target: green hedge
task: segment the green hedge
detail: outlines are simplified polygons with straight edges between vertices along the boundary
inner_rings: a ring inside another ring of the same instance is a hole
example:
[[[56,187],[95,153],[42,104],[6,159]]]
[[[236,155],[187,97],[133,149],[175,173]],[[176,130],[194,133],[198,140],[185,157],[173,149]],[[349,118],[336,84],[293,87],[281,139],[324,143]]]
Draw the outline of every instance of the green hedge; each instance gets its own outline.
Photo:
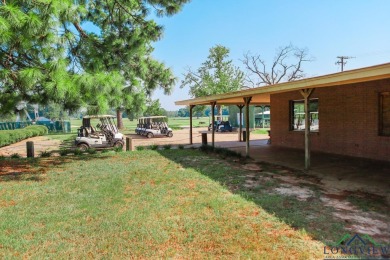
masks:
[[[43,135],[48,133],[48,130],[46,126],[38,125],[32,125],[21,129],[9,130],[0,130],[0,147],[6,146],[31,137]]]

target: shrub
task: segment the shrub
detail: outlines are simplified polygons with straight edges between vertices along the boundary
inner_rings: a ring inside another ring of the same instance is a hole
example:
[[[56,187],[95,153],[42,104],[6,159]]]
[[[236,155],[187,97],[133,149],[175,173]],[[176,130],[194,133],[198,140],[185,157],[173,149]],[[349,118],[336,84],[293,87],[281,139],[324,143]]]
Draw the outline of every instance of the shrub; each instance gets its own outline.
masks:
[[[214,148],[212,146],[208,145],[203,145],[199,147],[199,150],[205,152],[213,152],[214,150]]]
[[[1,147],[12,144],[25,139],[35,136],[43,135],[48,133],[48,130],[46,126],[38,125],[31,125],[21,129],[9,130],[0,130],[0,147]]]
[[[121,146],[119,147],[114,147],[114,151],[117,152],[123,152],[123,147]]]
[[[149,149],[153,150],[157,150],[158,149],[158,145],[154,144],[152,145],[151,146],[150,144]]]
[[[88,154],[96,154],[97,150],[96,152],[96,149],[92,148],[88,148],[87,151]]]
[[[242,157],[242,155],[238,152],[231,150],[230,150],[226,148],[221,148],[217,149],[219,150],[218,153],[216,148],[215,151],[215,152],[228,157]]]
[[[42,151],[40,156],[43,157],[50,157],[51,156],[51,152],[49,151]]]
[[[144,146],[137,146],[136,149],[137,151],[141,151],[145,149]]]
[[[77,148],[78,149],[74,149],[73,154],[74,152],[74,155],[78,156],[83,154],[83,151]]]
[[[12,154],[10,157],[16,159],[21,158],[21,156],[17,153]]]
[[[59,152],[60,156],[65,156],[69,154],[71,152],[67,149],[61,149]]]
[[[167,144],[162,147],[164,148],[162,149],[167,150],[171,149],[171,145],[169,144]]]
[[[241,158],[242,156],[240,153],[226,148],[218,147],[213,147],[209,145],[202,145],[199,149],[200,151],[208,153],[214,152],[215,154],[219,154],[223,156],[230,157],[236,157]]]
[[[180,150],[184,149],[184,145],[178,145],[178,149],[182,149]]]
[[[227,149],[219,147],[214,147],[214,152],[217,154],[224,154],[224,151]]]

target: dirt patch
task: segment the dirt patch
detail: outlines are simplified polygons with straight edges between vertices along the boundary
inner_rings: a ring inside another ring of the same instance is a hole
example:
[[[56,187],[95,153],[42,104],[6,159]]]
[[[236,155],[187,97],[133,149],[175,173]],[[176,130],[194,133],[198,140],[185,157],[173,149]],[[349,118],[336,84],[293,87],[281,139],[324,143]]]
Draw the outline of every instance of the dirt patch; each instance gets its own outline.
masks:
[[[291,185],[287,184],[283,184],[282,187],[275,188],[274,191],[275,192],[282,195],[293,196],[297,198],[297,199],[301,201],[305,201],[309,198],[313,197],[314,196],[314,192],[308,188]]]
[[[260,175],[255,173],[251,173],[249,174],[239,176],[240,178],[244,178],[245,180],[243,184],[244,187],[250,190],[251,190],[267,182],[272,180],[273,179],[265,175]]]
[[[45,178],[46,168],[42,167],[31,165],[31,162],[16,160],[13,159],[9,160],[0,160],[0,182],[5,181],[18,181],[22,180],[31,181],[43,181]]]
[[[241,168],[245,170],[254,171],[262,171],[262,169],[259,165],[252,163],[248,164],[241,165],[243,166]]]
[[[385,212],[388,207],[384,198],[380,198],[376,195],[368,193],[358,192],[351,192],[335,188],[327,189],[327,185],[315,179],[305,178],[304,180],[302,176],[297,176],[290,171],[289,175],[273,175],[274,178],[280,180],[282,183],[281,187],[274,188],[274,192],[283,195],[296,197],[299,201],[305,201],[316,195],[314,194],[313,188],[321,193],[320,200],[325,207],[331,209],[333,217],[342,221],[345,223],[345,229],[355,233],[366,234],[382,241],[390,241],[390,216],[387,214],[382,214],[378,213],[378,207],[382,207],[381,212]],[[359,197],[363,205],[376,204],[376,210],[363,210],[349,201],[348,201],[351,195]]]
[[[258,178],[256,174],[248,174],[242,177],[246,178],[245,179],[245,183],[243,185],[245,188],[250,189],[256,188],[256,187],[260,185],[261,181]]]
[[[347,191],[334,186],[329,188],[329,182],[321,182],[322,179],[315,176],[311,176],[299,171],[272,165],[256,163],[252,162],[241,166],[240,170],[246,170],[247,174],[237,176],[242,180],[241,187],[246,190],[253,192],[257,192],[256,188],[260,186],[262,188],[258,192],[265,192],[265,194],[277,194],[289,197],[293,197],[300,201],[304,202],[317,203],[319,206],[319,212],[312,212],[308,211],[306,217],[309,219],[317,219],[322,215],[330,215],[338,223],[343,223],[345,232],[364,234],[368,235],[381,242],[390,241],[390,209],[386,202],[386,198],[381,196],[361,191]],[[239,189],[234,181],[233,191]],[[266,185],[267,181],[270,181],[270,185]],[[234,167],[234,163],[230,164]]]
[[[242,185],[245,187],[249,189],[251,189],[255,188],[261,184],[261,181],[254,179],[246,179],[244,184]]]
[[[388,207],[385,198],[380,198],[376,195],[364,192],[353,192],[342,190],[332,186],[331,190],[327,188],[327,183],[323,183],[315,178],[304,178],[304,175],[300,176],[286,170],[282,170],[284,175],[275,174],[272,176],[276,179],[282,181],[282,186],[274,189],[274,192],[283,195],[296,197],[299,201],[305,201],[316,195],[312,189],[314,188],[321,193],[320,200],[326,208],[330,208],[333,217],[342,221],[345,223],[345,229],[355,233],[366,234],[382,241],[390,241],[390,216],[387,214],[382,214],[378,213],[378,207],[383,207],[380,212],[385,212]],[[352,194],[359,197],[363,205],[376,204],[376,210],[364,210],[355,205],[348,200]]]
[[[340,219],[344,221],[346,226],[346,229],[356,233],[365,234],[369,235],[373,237],[381,239],[383,241],[390,241],[390,220],[388,216],[371,211],[369,212],[365,212],[354,205],[350,202],[346,200],[346,196],[344,192],[340,194],[325,194],[319,199],[323,202],[324,206],[328,207],[332,209],[332,215],[336,218]]]

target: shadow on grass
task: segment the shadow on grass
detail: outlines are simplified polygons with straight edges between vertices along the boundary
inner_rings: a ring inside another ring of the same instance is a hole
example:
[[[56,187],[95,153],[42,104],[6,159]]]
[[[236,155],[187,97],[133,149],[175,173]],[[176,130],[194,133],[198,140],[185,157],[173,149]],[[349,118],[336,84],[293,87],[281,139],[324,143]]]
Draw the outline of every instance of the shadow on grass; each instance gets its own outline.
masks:
[[[92,155],[88,154],[88,155],[54,157],[44,158],[18,158],[20,159],[4,158],[0,159],[0,182],[19,181],[32,181],[39,182],[45,179],[43,176],[50,167],[58,167],[62,165],[70,162],[79,161],[87,161],[92,160],[98,158],[103,160],[110,157],[97,154]]]
[[[195,152],[187,149],[179,153],[172,151],[157,151],[163,156],[179,164],[184,168],[193,169],[215,181],[233,193],[239,195],[249,201],[253,202],[263,209],[286,223],[294,229],[303,230],[316,239],[321,241],[326,244],[336,243],[347,233],[352,232],[346,228],[347,223],[341,219],[336,219],[332,216],[333,208],[325,206],[322,200],[323,192],[316,184],[314,179],[309,183],[305,182],[307,175],[302,171],[294,170],[280,166],[263,163],[257,163],[251,160],[225,154],[221,152],[217,154],[206,149],[206,151],[193,153]],[[278,179],[275,175],[288,175],[294,176],[303,181],[293,186],[299,191],[303,191],[310,190],[311,196],[305,199],[299,199],[299,196],[288,195],[288,193],[292,186]],[[287,190],[287,194],[275,192],[276,189]]]

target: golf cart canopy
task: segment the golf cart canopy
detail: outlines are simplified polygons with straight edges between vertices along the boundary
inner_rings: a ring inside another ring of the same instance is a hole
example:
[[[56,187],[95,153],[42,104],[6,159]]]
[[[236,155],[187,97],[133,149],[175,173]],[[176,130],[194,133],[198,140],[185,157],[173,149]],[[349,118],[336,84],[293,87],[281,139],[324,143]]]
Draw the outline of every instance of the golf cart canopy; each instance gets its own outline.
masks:
[[[168,120],[166,116],[151,116],[149,117],[141,117],[138,119],[140,123],[144,123],[159,122],[167,122]]]
[[[141,117],[138,119],[145,119],[152,118],[150,119],[159,118],[166,118],[166,116],[151,116],[149,117]]]
[[[116,116],[110,115],[89,115],[82,117],[85,119],[94,119],[98,118],[96,119],[103,118],[116,118]]]

